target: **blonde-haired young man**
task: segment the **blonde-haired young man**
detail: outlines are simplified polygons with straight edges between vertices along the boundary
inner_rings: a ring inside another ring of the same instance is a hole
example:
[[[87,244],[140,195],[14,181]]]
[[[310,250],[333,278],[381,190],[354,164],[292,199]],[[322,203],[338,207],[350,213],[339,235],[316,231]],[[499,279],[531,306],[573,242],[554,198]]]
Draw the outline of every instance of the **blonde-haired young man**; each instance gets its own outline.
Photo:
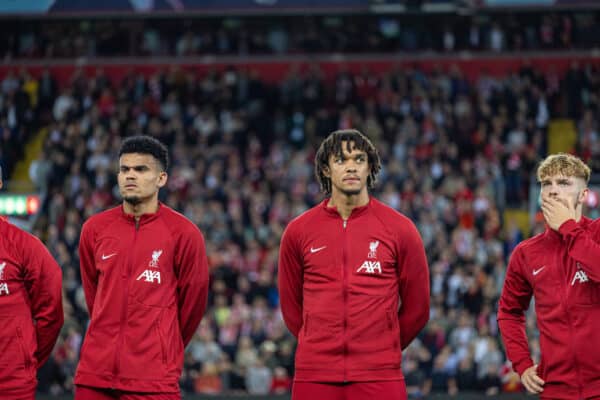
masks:
[[[590,169],[583,161],[572,155],[560,153],[546,157],[538,167],[537,178],[541,186],[541,207],[547,227],[546,231],[519,244],[511,256],[499,305],[498,320],[507,354],[526,389],[544,399],[600,399],[600,301],[600,221],[592,221],[582,215],[583,204],[589,191],[587,187],[590,177]],[[525,328],[525,314],[533,295],[535,299],[535,309],[540,336],[541,360],[535,365],[530,354]]]

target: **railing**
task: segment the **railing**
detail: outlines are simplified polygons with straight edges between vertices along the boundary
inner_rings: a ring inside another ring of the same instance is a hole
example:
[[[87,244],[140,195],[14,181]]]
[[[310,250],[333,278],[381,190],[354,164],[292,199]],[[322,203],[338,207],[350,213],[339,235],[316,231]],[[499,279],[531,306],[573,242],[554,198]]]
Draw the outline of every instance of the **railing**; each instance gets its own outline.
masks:
[[[349,72],[359,74],[367,67],[372,74],[380,74],[397,68],[410,67],[426,72],[436,68],[446,71],[458,67],[467,78],[473,80],[484,74],[500,76],[516,72],[525,63],[542,72],[561,76],[575,61],[581,65],[588,63],[600,65],[600,50],[575,50],[571,51],[537,51],[500,53],[490,52],[457,52],[449,54],[430,52],[406,53],[406,52],[362,54],[305,54],[218,56],[210,54],[190,57],[128,57],[16,60],[0,63],[0,81],[9,71],[18,72],[22,67],[35,76],[39,76],[46,67],[61,84],[69,83],[76,72],[80,71],[86,76],[95,76],[100,68],[113,82],[118,82],[128,74],[142,74],[147,76],[173,68],[198,74],[204,74],[211,70],[221,71],[232,66],[239,70],[256,72],[263,81],[277,83],[289,76],[291,72],[300,73],[310,70],[317,65],[325,79],[333,79],[342,67]]]

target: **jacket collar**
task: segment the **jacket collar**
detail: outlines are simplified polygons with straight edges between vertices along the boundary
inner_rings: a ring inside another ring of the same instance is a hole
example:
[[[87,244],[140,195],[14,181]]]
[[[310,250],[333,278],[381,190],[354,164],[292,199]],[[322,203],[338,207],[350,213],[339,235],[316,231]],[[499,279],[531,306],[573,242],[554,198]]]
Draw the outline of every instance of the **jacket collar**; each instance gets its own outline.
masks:
[[[352,212],[348,219],[356,218],[364,214],[371,208],[374,201],[373,197],[369,195],[369,201],[366,205],[353,208]],[[327,215],[337,218],[342,218],[338,211],[336,207],[328,207],[328,204],[331,198],[327,198],[321,202],[321,206]]]
[[[141,226],[152,221],[153,221],[163,214],[164,210],[163,204],[159,200],[158,205],[158,210],[154,213],[141,214],[139,221],[139,226]],[[135,224],[135,218],[133,214],[128,214],[124,212],[123,204],[120,207],[121,212],[121,216],[130,223]]]

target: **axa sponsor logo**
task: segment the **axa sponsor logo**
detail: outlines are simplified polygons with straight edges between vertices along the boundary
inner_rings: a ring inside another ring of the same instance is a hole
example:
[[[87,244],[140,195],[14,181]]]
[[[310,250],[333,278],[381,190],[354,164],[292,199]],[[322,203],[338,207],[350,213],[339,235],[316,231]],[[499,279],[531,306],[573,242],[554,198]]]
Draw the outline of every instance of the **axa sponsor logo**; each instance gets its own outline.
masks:
[[[363,262],[363,264],[357,269],[356,273],[365,272],[371,274],[377,273],[381,274],[382,272],[381,265],[379,261],[371,261],[367,260]]]
[[[11,294],[8,287],[8,283],[4,282],[0,282],[0,296],[7,295]],[[7,263],[6,262],[2,262],[1,264],[0,262],[0,281],[4,280],[4,271],[6,267]]]
[[[589,279],[585,272],[582,270],[577,270],[574,276],[571,284],[572,286],[577,282],[581,284],[589,281]]]
[[[7,283],[0,283],[0,296],[7,295],[11,294],[10,293]]]
[[[376,260],[372,260],[377,258],[377,250],[380,243],[378,240],[369,243],[369,249],[367,258],[371,260],[365,260],[360,267],[355,271],[358,273],[364,272],[369,274],[382,273],[381,263]]]
[[[143,278],[145,282],[154,283],[156,280],[160,285],[161,281],[160,271],[148,270],[146,270],[140,274],[136,279],[136,281],[142,280]]]

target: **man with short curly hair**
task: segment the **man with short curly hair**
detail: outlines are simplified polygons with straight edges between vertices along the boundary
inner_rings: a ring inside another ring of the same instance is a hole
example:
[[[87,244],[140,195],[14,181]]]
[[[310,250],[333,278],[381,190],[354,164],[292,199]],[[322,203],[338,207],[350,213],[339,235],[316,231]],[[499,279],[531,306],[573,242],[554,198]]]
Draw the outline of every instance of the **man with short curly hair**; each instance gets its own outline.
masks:
[[[122,205],[97,214],[86,221],[82,229],[79,248],[81,277],[91,321],[85,337],[75,378],[77,400],[180,400],[179,380],[182,372],[184,349],[194,334],[206,308],[208,288],[208,265],[203,237],[198,227],[182,215],[158,201],[158,191],[167,183],[168,151],[163,144],[150,136],[134,136],[123,141],[119,154],[118,186],[123,200]]]
[[[370,196],[368,192],[375,184],[380,165],[378,152],[369,139],[357,130],[341,130],[332,133],[323,141],[315,157],[315,172],[322,189],[330,197],[295,219],[287,227],[281,241],[278,275],[282,314],[288,328],[298,339],[292,399],[297,400],[317,399],[340,400],[360,400],[364,399],[399,400],[407,398],[401,366],[402,351],[426,324],[429,316],[429,274],[423,244],[415,226],[408,218]]]

